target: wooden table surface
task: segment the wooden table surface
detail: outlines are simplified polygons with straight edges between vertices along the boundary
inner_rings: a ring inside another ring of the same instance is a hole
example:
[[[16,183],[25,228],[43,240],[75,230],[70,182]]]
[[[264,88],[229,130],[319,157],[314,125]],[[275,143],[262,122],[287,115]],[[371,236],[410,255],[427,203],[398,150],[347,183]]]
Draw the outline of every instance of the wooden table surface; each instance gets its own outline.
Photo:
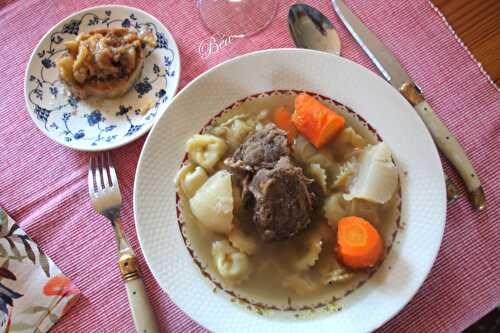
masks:
[[[431,0],[441,11],[455,31],[470,51],[483,66],[485,70],[498,87],[500,87],[500,0]],[[500,313],[498,309],[492,312],[466,330],[464,333],[491,332],[498,332],[500,317]]]
[[[482,64],[484,69],[490,76],[499,88],[500,86],[500,0],[431,0],[441,11],[455,31],[478,61]]]

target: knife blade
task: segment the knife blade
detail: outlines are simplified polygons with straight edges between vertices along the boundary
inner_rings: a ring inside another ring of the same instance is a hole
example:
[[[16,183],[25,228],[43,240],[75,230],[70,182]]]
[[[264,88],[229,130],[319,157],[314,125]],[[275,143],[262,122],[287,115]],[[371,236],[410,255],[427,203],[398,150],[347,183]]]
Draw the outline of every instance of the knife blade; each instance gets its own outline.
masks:
[[[355,16],[343,0],[331,0],[336,13],[354,38],[378,69],[386,80],[400,92],[415,109],[431,134],[437,146],[457,170],[467,188],[469,199],[476,210],[483,210],[486,204],[484,192],[480,180],[464,150],[460,144],[434,112],[431,107],[426,101],[422,93],[393,54],[362,22],[359,18]],[[453,184],[447,179],[447,189]]]

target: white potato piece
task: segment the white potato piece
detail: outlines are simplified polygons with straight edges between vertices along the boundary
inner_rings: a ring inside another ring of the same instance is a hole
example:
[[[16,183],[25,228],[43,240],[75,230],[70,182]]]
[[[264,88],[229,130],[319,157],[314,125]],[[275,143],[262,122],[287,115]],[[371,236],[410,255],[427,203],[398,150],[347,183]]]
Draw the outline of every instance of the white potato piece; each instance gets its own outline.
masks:
[[[343,195],[346,200],[351,200],[355,198],[367,200],[368,201],[382,204],[390,200],[396,189],[398,181],[398,172],[396,167],[391,158],[391,152],[388,146],[384,143],[378,143],[368,147],[361,153],[359,160],[359,169],[356,177],[353,181],[348,193]]]
[[[212,243],[212,254],[217,270],[224,279],[226,281],[232,284],[239,284],[248,278],[250,274],[250,262],[248,256],[245,254],[240,252],[231,246],[227,240],[220,240]]]
[[[207,181],[201,186],[189,202],[191,210],[196,219],[204,226],[213,232],[227,234],[232,229],[233,211],[234,202],[233,198],[231,178],[231,174],[227,170],[222,170],[209,177]]]
[[[193,163],[189,162],[180,169],[177,174],[175,179],[175,183],[180,190],[190,199],[196,192],[205,182],[209,178],[206,172],[201,166],[197,166]]]
[[[211,171],[217,163],[223,156],[227,150],[227,144],[220,138],[216,136],[208,134],[196,134],[187,141],[187,151],[190,158],[193,161],[205,168],[206,170]]]

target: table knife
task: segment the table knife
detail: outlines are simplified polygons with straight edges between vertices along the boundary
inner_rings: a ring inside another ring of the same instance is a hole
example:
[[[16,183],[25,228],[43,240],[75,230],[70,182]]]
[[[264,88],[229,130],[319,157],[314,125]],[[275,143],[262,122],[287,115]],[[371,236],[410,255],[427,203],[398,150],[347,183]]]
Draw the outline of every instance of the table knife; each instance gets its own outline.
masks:
[[[470,202],[476,210],[483,210],[486,204],[484,192],[479,178],[461,145],[435,113],[425,99],[419,87],[415,84],[389,49],[352,13],[343,0],[331,0],[336,13],[354,38],[388,82],[398,90],[415,109],[431,134],[437,146],[459,173],[467,189]],[[450,186],[455,186],[447,179],[447,189],[449,194]]]

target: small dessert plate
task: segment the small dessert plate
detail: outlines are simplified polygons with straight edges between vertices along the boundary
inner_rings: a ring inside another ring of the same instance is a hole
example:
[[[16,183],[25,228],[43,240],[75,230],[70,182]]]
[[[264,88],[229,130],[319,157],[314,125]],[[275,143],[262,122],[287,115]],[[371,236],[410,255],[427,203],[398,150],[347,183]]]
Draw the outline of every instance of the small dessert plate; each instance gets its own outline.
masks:
[[[126,144],[138,138],[148,131],[170,103],[177,89],[180,76],[180,61],[178,48],[171,34],[157,19],[145,12],[138,9],[124,6],[113,5],[89,8],[76,13],[66,18],[53,27],[42,39],[34,50],[26,70],[25,79],[25,98],[28,112],[39,129],[52,140],[73,149],[85,151],[99,151],[112,149]],[[151,31],[156,37],[156,47],[147,51],[142,74],[134,85],[125,95],[112,99],[91,98],[80,100],[71,94],[59,78],[56,60],[65,53],[64,41],[73,39],[80,33],[99,28],[115,28],[123,27],[138,31]]]

